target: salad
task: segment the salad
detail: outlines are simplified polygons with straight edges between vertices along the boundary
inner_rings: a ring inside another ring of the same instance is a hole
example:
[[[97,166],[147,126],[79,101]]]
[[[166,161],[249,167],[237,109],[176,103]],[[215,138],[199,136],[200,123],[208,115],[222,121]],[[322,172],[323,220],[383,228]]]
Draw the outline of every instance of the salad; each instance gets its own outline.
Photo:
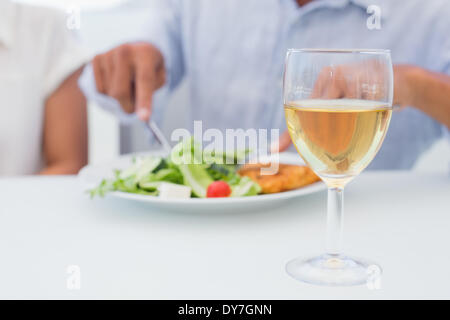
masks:
[[[214,151],[207,153],[203,152],[202,147],[191,138],[177,144],[167,157],[150,156],[134,158],[131,166],[123,170],[115,170],[113,179],[104,179],[99,186],[90,191],[91,197],[100,196],[116,191],[152,196],[158,196],[162,198],[191,198],[240,197],[257,195],[261,193],[261,186],[247,177],[242,177],[237,173],[238,165],[248,155],[248,151],[236,152],[222,152]]]

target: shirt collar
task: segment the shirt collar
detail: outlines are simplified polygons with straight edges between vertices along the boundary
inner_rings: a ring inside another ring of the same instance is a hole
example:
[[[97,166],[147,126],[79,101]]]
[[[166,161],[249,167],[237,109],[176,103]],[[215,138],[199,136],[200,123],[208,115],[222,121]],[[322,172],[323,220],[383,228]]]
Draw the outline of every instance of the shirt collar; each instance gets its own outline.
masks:
[[[325,8],[344,8],[350,5],[354,5],[360,8],[365,11],[371,6],[376,6],[380,8],[381,12],[381,18],[383,19],[387,18],[389,12],[388,1],[384,0],[314,0],[303,7],[299,9],[295,0],[290,0],[291,5],[292,5],[301,12],[301,16],[315,10]],[[282,0],[280,1],[286,1]]]
[[[0,0],[0,45],[8,47],[12,46],[13,40],[13,28],[14,8],[14,4],[7,0]]]
[[[374,6],[379,8],[382,20],[383,19],[387,19],[389,15],[389,1],[383,0],[350,0],[353,4],[360,7],[364,10],[367,11],[369,7]],[[371,12],[367,14],[372,14],[375,12]]]

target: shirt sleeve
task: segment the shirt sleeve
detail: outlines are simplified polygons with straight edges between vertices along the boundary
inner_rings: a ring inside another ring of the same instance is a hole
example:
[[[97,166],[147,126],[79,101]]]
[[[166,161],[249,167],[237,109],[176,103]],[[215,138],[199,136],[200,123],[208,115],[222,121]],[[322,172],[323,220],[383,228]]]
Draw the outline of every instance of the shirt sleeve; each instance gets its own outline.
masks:
[[[173,90],[181,81],[185,73],[185,69],[183,57],[182,34],[182,30],[181,26],[182,20],[181,14],[182,8],[181,0],[154,0],[149,2],[149,6],[147,10],[148,16],[136,40],[148,42],[153,44],[160,50],[163,55],[168,76],[167,81],[170,90]]]
[[[74,72],[85,64],[91,58],[87,50],[81,46],[76,37],[75,33],[69,29],[64,13],[54,10],[49,10],[46,12],[47,26],[47,43],[42,45],[47,49],[44,53],[44,60],[43,91],[46,98],[50,95]]]
[[[432,71],[443,73],[450,76],[450,21],[448,18],[450,15],[450,3],[445,3],[440,7],[439,7],[433,22],[433,34],[430,35],[431,42],[429,48],[428,64]],[[447,140],[450,146],[450,131],[444,124],[442,126],[443,137]]]
[[[428,64],[431,70],[444,73],[450,75],[450,22],[449,15],[450,17],[450,3],[444,3],[436,12],[432,27],[433,32],[429,36],[430,41],[428,51]]]
[[[450,76],[450,35],[448,32],[443,34],[444,37],[441,48],[438,51],[438,58],[436,61],[437,65],[436,68],[437,70]],[[450,30],[450,23],[448,23],[448,29],[446,30]]]
[[[181,36],[181,3],[177,0],[153,0],[148,2],[145,8],[147,13],[142,28],[136,31],[136,35],[128,40],[129,43],[142,41],[150,43],[159,49],[163,55],[167,76],[167,83],[154,98],[154,118],[160,118],[163,116],[158,111],[165,100],[168,93],[177,87],[184,75],[184,67]],[[121,108],[119,103],[115,99],[97,92],[95,82],[92,66],[90,63],[84,70],[82,75],[79,80],[79,86],[89,100],[94,102],[103,108],[115,114],[122,123],[129,123],[138,118],[134,115],[126,114]]]

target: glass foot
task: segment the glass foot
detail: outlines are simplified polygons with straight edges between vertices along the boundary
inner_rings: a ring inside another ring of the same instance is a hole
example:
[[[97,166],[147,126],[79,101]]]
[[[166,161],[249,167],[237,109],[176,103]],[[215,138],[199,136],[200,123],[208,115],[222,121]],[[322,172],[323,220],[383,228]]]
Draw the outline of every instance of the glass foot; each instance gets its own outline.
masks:
[[[382,270],[378,265],[367,261],[352,258],[342,255],[334,255],[327,254],[309,259],[303,259],[299,258],[291,261],[286,265],[286,270],[289,275],[298,280],[312,284],[330,286],[348,286],[366,284],[381,276]]]

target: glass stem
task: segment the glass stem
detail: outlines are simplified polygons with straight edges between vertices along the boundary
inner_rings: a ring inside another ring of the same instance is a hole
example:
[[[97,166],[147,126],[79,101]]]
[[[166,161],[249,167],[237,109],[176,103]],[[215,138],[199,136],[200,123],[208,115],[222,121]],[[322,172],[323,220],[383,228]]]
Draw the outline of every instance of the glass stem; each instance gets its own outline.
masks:
[[[326,247],[327,253],[333,255],[337,255],[341,253],[342,236],[343,228],[343,196],[344,188],[337,188],[333,187],[328,189],[328,198],[327,221],[327,232]]]

